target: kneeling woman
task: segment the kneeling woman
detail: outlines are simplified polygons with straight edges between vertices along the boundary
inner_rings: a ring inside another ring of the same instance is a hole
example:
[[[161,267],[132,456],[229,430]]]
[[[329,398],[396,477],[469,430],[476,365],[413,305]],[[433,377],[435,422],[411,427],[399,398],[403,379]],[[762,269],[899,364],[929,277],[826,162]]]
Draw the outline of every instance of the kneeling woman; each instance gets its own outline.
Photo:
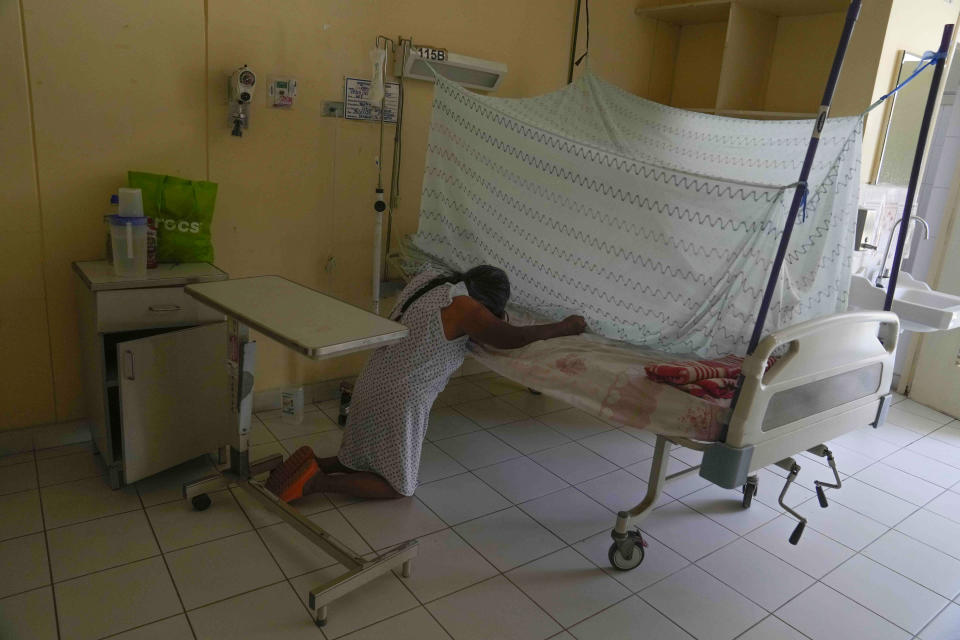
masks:
[[[539,340],[582,333],[586,328],[582,316],[571,316],[558,323],[530,326],[514,326],[503,320],[510,291],[508,276],[501,270],[490,266],[478,266],[462,274],[444,277],[434,272],[421,273],[405,287],[391,316],[408,327],[409,334],[406,340],[375,350],[356,382],[341,448],[336,457],[317,459],[309,447],[301,447],[273,471],[265,486],[287,502],[316,491],[339,493],[366,498],[390,498],[413,495],[416,488],[422,445],[426,434],[431,407],[453,373],[463,364],[469,340],[501,349],[518,348]]]

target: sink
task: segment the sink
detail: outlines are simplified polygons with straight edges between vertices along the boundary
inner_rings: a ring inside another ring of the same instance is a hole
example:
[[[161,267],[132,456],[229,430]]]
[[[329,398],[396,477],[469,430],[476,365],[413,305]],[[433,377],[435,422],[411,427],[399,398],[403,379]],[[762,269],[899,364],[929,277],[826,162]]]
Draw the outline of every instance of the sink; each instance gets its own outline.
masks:
[[[926,332],[943,331],[960,327],[960,297],[932,290],[926,283],[915,279],[907,272],[900,272],[892,310],[900,317],[902,331]],[[849,308],[861,310],[879,310],[883,308],[887,290],[876,287],[870,280],[863,276],[855,275],[851,281]]]

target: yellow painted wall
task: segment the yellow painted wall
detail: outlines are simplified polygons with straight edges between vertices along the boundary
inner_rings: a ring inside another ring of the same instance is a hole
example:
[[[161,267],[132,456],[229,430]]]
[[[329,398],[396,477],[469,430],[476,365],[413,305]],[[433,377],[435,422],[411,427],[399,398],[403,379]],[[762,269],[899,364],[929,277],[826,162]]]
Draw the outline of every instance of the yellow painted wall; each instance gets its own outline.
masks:
[[[670,104],[678,107],[697,109],[711,109],[715,107],[720,79],[727,26],[726,22],[685,25],[681,27],[674,74],[674,81]]]
[[[575,0],[287,0],[281,4],[264,0],[87,0],[81,3],[11,0],[0,2],[0,67],[8,81],[0,95],[0,196],[3,206],[0,218],[0,295],[0,429],[80,418],[84,415],[71,261],[103,256],[104,232],[101,221],[111,193],[124,183],[128,168],[216,181],[220,187],[214,225],[216,263],[234,276],[276,273],[359,304],[369,304],[377,125],[320,117],[323,100],[342,100],[344,75],[369,77],[368,53],[377,34],[413,36],[416,41],[472,56],[505,62],[510,70],[497,95],[526,96],[557,89],[566,82]],[[645,91],[650,83],[650,55],[641,44],[655,29],[633,16],[634,0],[593,0],[592,69],[630,90]],[[395,217],[394,240],[415,229],[433,85],[425,82],[408,81],[400,205]],[[293,381],[313,382],[355,372],[364,356],[313,364],[266,340],[260,340],[257,387],[264,390]],[[226,75],[245,62],[255,69],[261,81],[252,110],[251,127],[241,139],[230,136],[224,95]],[[266,105],[265,81],[270,74],[290,74],[299,80],[298,102],[292,111],[269,110]],[[393,128],[387,127],[384,178],[388,181]]]
[[[14,427],[51,421],[55,418],[53,385],[44,290],[43,254],[44,246],[35,170],[33,137],[19,5],[15,2],[0,2],[0,77],[4,77],[4,86],[0,94],[0,200],[3,208],[0,217],[0,368],[0,427]]]
[[[763,108],[772,111],[801,112],[817,113],[822,96],[826,78],[834,58],[835,48],[825,44],[839,41],[844,21],[845,13],[827,13],[808,16],[783,16],[778,20]],[[853,74],[845,70],[841,79],[841,87],[847,84]],[[860,23],[854,33],[866,26]]]
[[[203,3],[192,0],[117,2],[109,0],[87,0],[78,3],[23,0],[25,35],[35,125],[38,175],[44,243],[43,267],[56,404],[54,417],[58,422],[84,417],[80,372],[74,277],[69,264],[73,261],[104,256],[104,229],[101,216],[107,212],[110,194],[124,184],[127,168],[202,178],[206,172],[206,149]],[[4,362],[4,380],[11,374]]]

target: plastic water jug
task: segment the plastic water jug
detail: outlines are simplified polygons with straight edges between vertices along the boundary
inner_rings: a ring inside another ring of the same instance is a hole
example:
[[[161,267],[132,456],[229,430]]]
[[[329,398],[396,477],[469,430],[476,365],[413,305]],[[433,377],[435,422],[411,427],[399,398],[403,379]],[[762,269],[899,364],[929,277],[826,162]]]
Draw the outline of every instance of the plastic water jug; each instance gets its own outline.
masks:
[[[144,214],[141,189],[137,188],[129,188],[123,187],[118,189],[118,215],[125,217],[143,217]]]
[[[124,217],[118,216],[109,216],[114,272],[118,277],[131,278],[146,278],[147,250],[147,219],[143,217]]]
[[[281,414],[283,422],[289,424],[299,424],[302,422],[304,413],[304,391],[301,386],[296,388],[286,389],[281,392]]]

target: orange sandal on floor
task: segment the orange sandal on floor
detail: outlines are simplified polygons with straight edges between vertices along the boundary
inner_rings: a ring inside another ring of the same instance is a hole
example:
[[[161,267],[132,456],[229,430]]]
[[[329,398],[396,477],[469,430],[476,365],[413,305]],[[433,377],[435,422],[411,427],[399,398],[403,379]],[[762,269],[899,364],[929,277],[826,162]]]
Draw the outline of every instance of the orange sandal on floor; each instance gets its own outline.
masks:
[[[265,484],[266,488],[279,497],[282,501],[289,502],[303,496],[303,491],[309,480],[319,472],[319,467],[311,447],[303,446],[298,449],[286,460],[273,470],[269,478]]]

